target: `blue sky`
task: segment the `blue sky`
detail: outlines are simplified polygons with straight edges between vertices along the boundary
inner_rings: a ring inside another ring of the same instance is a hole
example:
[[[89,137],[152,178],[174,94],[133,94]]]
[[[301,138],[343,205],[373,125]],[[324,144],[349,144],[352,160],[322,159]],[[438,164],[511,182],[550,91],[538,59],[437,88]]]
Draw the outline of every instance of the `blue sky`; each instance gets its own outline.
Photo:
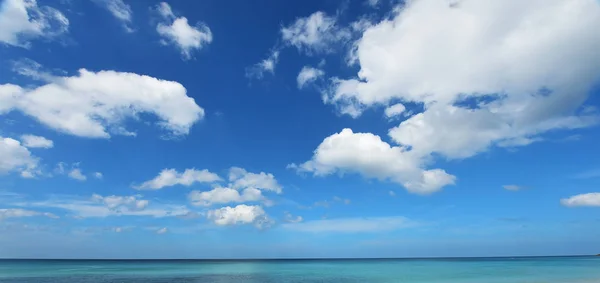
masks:
[[[600,251],[600,153],[599,148],[600,36],[594,29],[600,25],[600,5],[594,0],[559,1],[458,1],[422,0],[407,4],[395,1],[128,1],[114,0],[60,1],[2,0],[0,11],[0,257],[88,258],[393,257],[591,254]]]

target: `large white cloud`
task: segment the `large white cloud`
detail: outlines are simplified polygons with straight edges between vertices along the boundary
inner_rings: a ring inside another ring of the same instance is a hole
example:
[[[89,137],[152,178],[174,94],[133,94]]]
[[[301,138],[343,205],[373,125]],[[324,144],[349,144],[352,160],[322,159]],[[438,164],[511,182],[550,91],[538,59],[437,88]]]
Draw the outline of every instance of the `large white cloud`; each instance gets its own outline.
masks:
[[[342,113],[357,117],[367,108],[401,103],[414,109],[423,108],[423,112],[410,117],[389,131],[390,138],[404,150],[401,164],[412,164],[417,168],[425,166],[432,156],[439,156],[449,159],[469,158],[493,146],[506,147],[524,146],[542,140],[541,135],[552,130],[581,128],[596,124],[600,120],[597,112],[586,112],[583,106],[592,87],[600,77],[600,33],[595,31],[600,24],[600,4],[594,0],[470,1],[461,1],[451,6],[446,1],[422,0],[407,2],[392,18],[366,28],[353,53],[360,68],[357,77],[348,79],[332,78],[332,86],[323,93],[324,102],[334,105]],[[314,172],[324,168],[343,168],[342,164],[312,161],[307,168]],[[441,178],[446,181],[437,184],[451,183],[449,178]],[[313,159],[319,160],[319,149]],[[369,151],[358,151],[365,155]]]
[[[148,76],[129,73],[110,71],[91,72],[85,69],[79,69],[79,75],[70,77],[56,77],[50,83],[31,89],[27,89],[11,84],[0,85],[0,114],[13,110],[18,110],[59,131],[78,136],[97,138],[110,138],[110,133],[117,134],[135,135],[124,128],[124,124],[127,118],[139,118],[139,113],[150,113],[155,115],[159,120],[158,124],[174,135],[183,135],[188,134],[191,126],[197,121],[204,117],[204,110],[195,103],[194,99],[186,95],[186,89],[177,82],[161,80]]]
[[[277,193],[282,193],[282,187],[275,178],[273,174],[269,173],[262,172],[258,173],[247,172],[245,169],[237,167],[231,167],[229,173],[229,181],[233,183],[231,183],[231,187],[235,189],[248,188],[255,188],[270,191]]]
[[[387,103],[392,99],[401,99],[406,101],[450,103],[460,98],[500,93],[505,95],[506,103],[527,102],[540,96],[536,95],[543,86],[553,91],[552,95],[540,99],[542,109],[558,105],[568,110],[581,104],[590,86],[598,78],[600,55],[596,51],[600,46],[600,35],[593,29],[600,24],[600,5],[594,0],[582,0],[566,1],[561,0],[505,1],[484,0],[480,1],[462,1],[456,6],[450,7],[446,1],[424,0],[408,2],[392,20],[387,20],[367,29],[358,43],[357,55],[360,65],[359,79],[341,80],[340,85],[328,98],[334,103],[357,102],[366,106],[381,103]],[[527,105],[521,109],[512,109],[516,112],[535,106]],[[565,100],[569,100],[566,105],[557,104]]]
[[[253,188],[244,188],[241,192],[235,189],[223,187],[217,187],[209,191],[193,191],[188,194],[188,198],[193,205],[200,206],[209,206],[213,204],[222,204],[236,202],[238,203],[243,202],[252,202],[264,200],[262,193],[259,189]]]
[[[35,176],[38,171],[38,165],[39,159],[31,154],[31,152],[17,140],[10,138],[5,138],[0,136],[0,174],[12,172],[19,172],[22,176],[27,178]]]
[[[355,133],[350,129],[345,129],[328,137],[317,147],[311,160],[299,165],[292,164],[291,167],[303,172],[311,172],[318,176],[328,175],[339,172],[347,172],[358,173],[368,178],[376,178],[382,180],[389,180],[402,185],[410,192],[421,194],[427,194],[437,191],[443,187],[455,183],[455,177],[440,169],[423,170],[425,161],[422,157],[401,146],[393,146],[381,140],[379,136],[368,133]]]
[[[571,207],[586,206],[596,207],[600,207],[600,193],[588,193],[586,194],[582,194],[563,199],[561,199],[561,204],[565,206]]]
[[[163,21],[157,24],[157,31],[160,36],[163,37],[163,42],[167,44],[172,44],[179,48],[184,58],[188,59],[192,58],[192,52],[195,50],[200,50],[206,45],[212,42],[213,38],[211,30],[206,24],[199,22],[194,26],[190,26],[186,17],[176,17],[168,3],[162,2],[157,6],[157,10],[163,19]]]
[[[142,190],[156,190],[171,186],[180,185],[189,186],[195,183],[212,183],[222,180],[218,175],[207,170],[196,170],[198,169],[187,169],[182,173],[177,172],[175,169],[164,169],[154,178],[145,182],[138,186],[134,186],[135,189]]]
[[[285,43],[295,47],[299,50],[308,54],[319,53],[327,53],[332,51],[334,45],[349,40],[351,35],[349,30],[342,28],[338,25],[335,17],[326,15],[324,12],[318,11],[307,17],[299,18],[293,23],[281,29],[281,35],[282,39]]]
[[[38,6],[37,1],[33,0],[4,0],[0,6],[0,43],[16,46],[25,47],[30,47],[30,40],[37,38],[51,38],[64,33],[68,31],[69,23],[68,19],[59,11],[51,7],[45,6]]]
[[[264,210],[261,206],[252,206],[241,204],[234,207],[228,206],[213,210],[208,211],[207,218],[212,221],[217,225],[223,226],[243,224],[253,224],[260,228],[264,227],[270,224],[271,222]]]

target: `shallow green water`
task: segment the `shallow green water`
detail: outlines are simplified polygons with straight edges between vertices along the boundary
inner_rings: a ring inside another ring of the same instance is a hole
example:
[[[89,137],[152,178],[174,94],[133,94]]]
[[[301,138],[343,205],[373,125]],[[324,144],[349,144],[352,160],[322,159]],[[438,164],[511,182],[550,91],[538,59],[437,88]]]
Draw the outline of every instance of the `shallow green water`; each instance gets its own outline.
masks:
[[[83,282],[87,283],[108,282],[143,282],[147,283],[164,282],[396,282],[404,282],[499,283],[507,282],[516,283],[551,283],[555,282],[576,283],[600,283],[600,257],[547,257],[545,258],[488,258],[466,259],[407,259],[353,260],[277,260],[255,261],[85,261],[21,260],[0,260],[0,282],[42,283],[59,282]]]

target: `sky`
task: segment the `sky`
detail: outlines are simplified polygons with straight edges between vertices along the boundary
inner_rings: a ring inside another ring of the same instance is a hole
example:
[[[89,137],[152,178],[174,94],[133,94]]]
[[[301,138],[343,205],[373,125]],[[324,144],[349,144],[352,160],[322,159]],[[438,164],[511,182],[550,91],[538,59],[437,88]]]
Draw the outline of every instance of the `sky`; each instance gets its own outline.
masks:
[[[0,9],[0,258],[223,258],[492,256],[596,254],[600,252],[600,108],[600,2],[593,0],[461,0],[253,1],[1,0]]]

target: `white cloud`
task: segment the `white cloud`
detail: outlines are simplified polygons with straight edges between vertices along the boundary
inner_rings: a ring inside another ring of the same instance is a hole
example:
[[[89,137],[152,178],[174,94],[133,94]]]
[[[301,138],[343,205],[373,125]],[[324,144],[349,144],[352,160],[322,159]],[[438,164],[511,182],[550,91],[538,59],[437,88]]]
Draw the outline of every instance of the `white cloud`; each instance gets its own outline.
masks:
[[[260,228],[270,224],[271,222],[262,207],[258,206],[252,206],[241,204],[233,207],[228,206],[213,210],[208,211],[207,218],[212,221],[217,225],[222,226],[244,224],[253,224]]]
[[[22,177],[29,178],[34,177],[38,172],[38,165],[39,159],[31,154],[31,152],[18,141],[11,138],[0,137],[0,174],[3,174],[11,172],[19,172]]]
[[[46,212],[43,212],[45,213],[35,211],[16,208],[11,208],[13,209],[0,209],[0,220],[11,218],[31,217],[38,216],[43,216],[51,218],[60,218],[54,214]]]
[[[269,57],[265,59],[251,67],[246,70],[246,77],[250,78],[254,77],[258,79],[263,78],[265,72],[269,73],[274,74],[276,65],[277,65],[279,59],[279,55],[280,51],[277,49],[275,49],[270,52]]]
[[[375,7],[380,3],[380,0],[366,0],[366,2],[365,2],[368,6]]]
[[[486,150],[494,144],[501,146],[508,146],[525,145],[535,141],[535,135],[553,129],[570,129],[584,127],[594,124],[597,118],[588,116],[584,117],[569,116],[565,117],[556,117],[540,120],[529,116],[531,112],[519,113],[525,115],[517,120],[511,121],[504,120],[506,116],[494,111],[504,112],[508,116],[512,110],[505,111],[500,108],[493,111],[481,109],[469,109],[448,105],[437,104],[428,108],[425,112],[415,115],[389,131],[389,135],[396,143],[412,147],[412,151],[420,155],[428,155],[432,153],[437,153],[450,159],[458,159],[470,157]],[[532,118],[538,121],[530,124]],[[520,107],[528,108],[522,103]]]
[[[142,190],[158,190],[166,187],[178,185],[190,186],[195,183],[212,183],[222,180],[218,175],[207,170],[197,170],[193,168],[191,169],[187,169],[182,173],[177,172],[175,169],[164,169],[153,179],[145,182],[138,186],[134,186],[135,189]]]
[[[157,10],[164,20],[157,25],[157,31],[163,38],[163,42],[173,44],[180,49],[182,54],[185,59],[192,59],[192,51],[201,49],[206,45],[212,42],[213,38],[212,33],[209,27],[203,23],[199,22],[194,26],[189,26],[187,17],[176,17],[168,3],[162,2],[157,6]]]
[[[282,193],[282,187],[275,178],[273,174],[264,172],[256,173],[247,172],[245,169],[237,167],[231,167],[229,174],[229,181],[232,182],[231,187],[235,189],[246,188],[255,188],[265,190],[272,191],[276,193]]]
[[[47,82],[54,80],[56,77],[46,70],[44,70],[43,66],[37,62],[28,58],[23,58],[18,60],[14,60],[12,63],[12,71],[20,75],[31,78],[35,80]]]
[[[162,228],[157,230],[156,233],[159,234],[164,234],[168,232],[168,229],[165,227]]]
[[[69,196],[64,196],[43,201],[30,201],[19,203],[11,203],[15,206],[26,207],[40,207],[60,209],[72,214],[72,217],[79,218],[103,218],[111,216],[124,216],[153,217],[158,218],[183,216],[190,212],[185,206],[171,205],[156,203],[152,204],[147,200],[142,199],[138,196],[116,196],[118,195],[104,196],[94,194],[91,198],[85,199]]]
[[[414,226],[416,224],[404,217],[394,216],[396,217],[383,217],[361,218],[351,218],[329,219],[307,221],[300,223],[293,223],[281,224],[282,228],[293,231],[315,233],[376,233],[390,231]]]
[[[437,156],[450,160],[468,158],[495,146],[504,147],[524,146],[542,140],[540,135],[553,130],[588,127],[600,121],[596,112],[587,112],[584,104],[600,70],[600,34],[593,30],[600,25],[600,5],[594,0],[564,1],[560,0],[506,1],[463,1],[458,5],[449,5],[443,0],[408,1],[392,19],[383,21],[366,29],[356,44],[355,55],[361,66],[356,78],[346,79],[332,78],[332,88],[324,91],[323,102],[333,104],[340,112],[356,117],[369,107],[387,106],[391,103],[413,103],[423,107],[423,112],[410,117],[389,131],[389,136],[402,152],[403,164],[420,168],[426,167]],[[331,171],[337,164],[322,167]],[[440,186],[451,180],[446,176]],[[308,168],[314,171],[320,168]]]
[[[92,200],[95,202],[102,203],[110,209],[115,209],[125,207],[132,210],[143,210],[148,206],[149,202],[148,200],[142,200],[135,196],[119,196],[113,195],[104,197],[95,193],[92,197]]]
[[[406,108],[403,104],[399,103],[387,107],[384,111],[384,115],[388,118],[392,118],[397,116],[405,112]]]
[[[596,207],[600,207],[600,193],[588,193],[586,194],[582,194],[563,199],[561,199],[561,204],[568,207],[578,207],[583,206]]]
[[[347,205],[348,205],[352,202],[351,201],[350,199],[346,199],[336,196],[335,197],[334,195],[333,200],[337,202],[342,202]]]
[[[328,137],[317,147],[311,160],[299,165],[291,164],[290,167],[302,172],[311,172],[317,176],[329,175],[337,172],[342,173],[347,172],[358,173],[368,178],[374,178],[382,180],[389,180],[403,185],[409,192],[421,194],[428,194],[438,191],[443,187],[455,183],[455,177],[440,169],[423,170],[425,160],[403,147],[397,146],[391,146],[378,136],[368,133],[355,133],[350,129],[345,129]]]
[[[386,20],[366,30],[358,43],[358,53],[361,69],[358,75],[362,81],[353,80],[340,82],[355,84],[352,90],[336,91],[331,98],[333,103],[352,98],[365,105],[385,103],[394,98],[410,101],[449,103],[465,96],[472,97],[502,92],[507,95],[503,104],[536,101],[545,102],[540,107],[547,107],[568,95],[577,100],[567,107],[579,106],[600,66],[588,62],[597,62],[600,55],[594,52],[600,45],[600,35],[590,30],[600,23],[600,8],[595,0],[553,1],[536,0],[525,3],[515,0],[497,2],[492,0],[461,2],[458,8],[449,8],[447,2],[434,0],[411,1],[391,20]],[[555,92],[548,97],[534,96],[543,86]],[[436,19],[426,26],[414,24],[432,19]],[[526,105],[512,111],[521,111],[534,106]],[[564,89],[573,84],[573,88]]]
[[[287,44],[296,47],[299,51],[304,52],[310,55],[314,53],[327,53],[332,51],[334,45],[344,42],[350,39],[351,33],[347,30],[339,27],[336,22],[337,20],[335,17],[327,16],[324,12],[318,11],[305,18],[299,18],[292,24],[281,29],[282,40]]]
[[[94,172],[93,176],[97,179],[103,179],[103,174],[100,172]]]
[[[522,189],[522,187],[517,185],[504,185],[503,188],[507,190],[514,191],[518,191]]]
[[[302,89],[307,83],[310,83],[321,77],[326,73],[322,70],[307,66],[304,66],[299,73],[297,77],[297,83],[298,89]]]
[[[158,124],[174,135],[186,135],[193,124],[204,117],[204,110],[195,103],[194,99],[186,95],[186,89],[177,82],[160,80],[152,77],[130,73],[107,71],[93,72],[80,68],[78,76],[56,78],[53,82],[31,89],[25,89],[15,85],[8,84],[0,85],[0,114],[15,110],[19,110],[25,114],[35,118],[40,122],[59,131],[78,136],[96,138],[110,138],[109,132],[117,134],[131,133],[124,129],[124,123],[127,118],[139,119],[139,113],[154,113],[159,120]]]
[[[396,195],[396,193],[395,192],[390,190],[389,192],[388,192],[391,197],[397,196]]]
[[[10,45],[28,48],[30,45],[30,40],[38,38],[52,38],[62,34],[68,31],[69,23],[68,19],[59,11],[51,7],[45,6],[38,6],[36,0],[5,0],[0,6],[0,42]]]
[[[123,27],[127,32],[131,32],[135,31],[130,27],[132,21],[133,13],[130,6],[121,0],[95,0],[98,4],[102,5],[117,19],[122,22]]]
[[[76,180],[83,181],[87,180],[87,178],[81,171],[81,169],[77,168],[73,168],[68,174],[69,177]]]
[[[54,144],[53,145],[53,141],[40,136],[30,135],[21,135],[21,140],[23,144],[23,146],[30,148],[52,148]]]
[[[595,168],[597,169],[592,169],[587,171],[581,172],[577,174],[574,175],[573,178],[580,179],[589,179],[596,178],[600,177],[600,168]]]
[[[536,140],[535,136],[551,130],[585,127],[598,122],[598,117],[593,114],[577,114],[600,70],[600,59],[600,34],[592,31],[600,22],[600,7],[595,0],[549,1],[465,1],[451,9],[445,1],[426,0],[409,2],[392,20],[386,20],[366,30],[357,44],[357,54],[361,68],[357,79],[341,80],[335,78],[332,90],[324,95],[325,102],[334,104],[343,112],[357,117],[366,107],[388,103],[393,100],[408,102],[424,103],[425,111],[410,118],[389,132],[396,143],[410,146],[423,154],[438,153],[449,158],[465,158],[486,150],[489,146],[499,143],[512,146],[528,144]],[[435,19],[426,26],[414,24]],[[457,106],[461,103],[475,104],[471,107]]]
[[[193,191],[188,194],[188,198],[193,205],[200,206],[209,206],[215,204],[222,204],[236,202],[251,202],[265,200],[260,190],[255,188],[247,188],[242,190],[241,193],[236,189],[220,187],[217,187],[209,191]]]
[[[296,216],[294,217],[291,213],[287,212],[284,212],[284,221],[288,223],[298,223],[303,221],[303,217],[301,216]]]
[[[81,163],[77,162],[70,164],[70,165],[64,162],[58,162],[54,170],[55,173],[61,175],[67,175],[69,178],[74,179],[80,181],[86,181],[87,177],[79,167]],[[93,174],[95,178],[99,177],[96,174],[100,172],[97,172]],[[100,173],[100,177],[101,177],[101,173]]]

